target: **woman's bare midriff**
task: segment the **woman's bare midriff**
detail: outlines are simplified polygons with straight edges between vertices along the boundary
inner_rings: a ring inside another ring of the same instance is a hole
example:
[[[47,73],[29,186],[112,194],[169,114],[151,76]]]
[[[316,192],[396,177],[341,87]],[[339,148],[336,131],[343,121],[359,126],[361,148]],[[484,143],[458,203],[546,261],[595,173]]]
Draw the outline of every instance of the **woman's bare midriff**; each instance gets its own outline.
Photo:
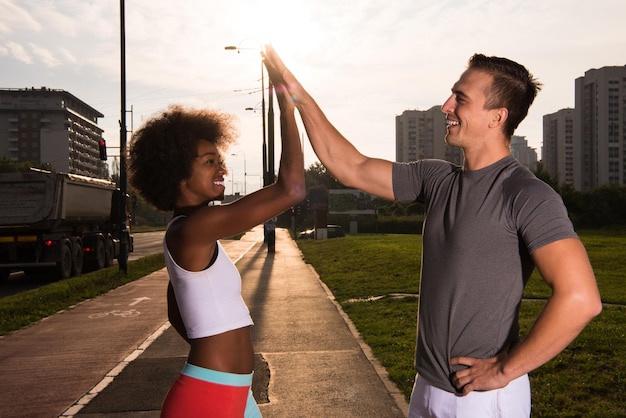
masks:
[[[254,368],[254,354],[250,331],[250,327],[244,327],[213,336],[189,340],[190,346],[190,352],[188,358],[188,363],[201,367],[213,370],[239,374],[247,374],[252,372]]]

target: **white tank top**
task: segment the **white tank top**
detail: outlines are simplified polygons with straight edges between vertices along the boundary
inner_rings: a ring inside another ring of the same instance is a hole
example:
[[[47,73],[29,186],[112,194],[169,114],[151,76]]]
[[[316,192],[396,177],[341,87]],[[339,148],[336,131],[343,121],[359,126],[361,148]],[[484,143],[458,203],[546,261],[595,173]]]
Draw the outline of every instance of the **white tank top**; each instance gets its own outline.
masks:
[[[178,266],[171,256],[164,238],[165,263],[172,284],[181,316],[185,326],[188,338],[193,339],[216,335],[232,330],[253,325],[249,311],[241,295],[241,278],[237,269],[225,252],[219,241],[217,241],[217,256],[214,263],[204,270],[197,272],[188,271]]]

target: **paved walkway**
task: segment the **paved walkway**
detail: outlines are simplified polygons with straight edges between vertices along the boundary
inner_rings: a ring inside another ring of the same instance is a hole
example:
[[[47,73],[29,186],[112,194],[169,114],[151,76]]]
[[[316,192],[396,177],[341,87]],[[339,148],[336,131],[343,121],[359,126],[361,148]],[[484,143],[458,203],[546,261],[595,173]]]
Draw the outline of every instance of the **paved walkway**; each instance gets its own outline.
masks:
[[[164,269],[91,300],[87,301],[10,335],[0,338],[0,418],[39,417],[158,417],[162,399],[184,363],[188,346],[167,323],[165,297],[168,277]],[[408,408],[403,397],[387,379],[385,370],[380,367],[312,268],[304,263],[297,247],[286,230],[277,230],[276,254],[270,256],[262,242],[262,227],[257,227],[238,241],[221,241],[239,269],[243,280],[243,294],[255,322],[253,337],[256,355],[255,377],[253,391],[264,417],[404,417]]]

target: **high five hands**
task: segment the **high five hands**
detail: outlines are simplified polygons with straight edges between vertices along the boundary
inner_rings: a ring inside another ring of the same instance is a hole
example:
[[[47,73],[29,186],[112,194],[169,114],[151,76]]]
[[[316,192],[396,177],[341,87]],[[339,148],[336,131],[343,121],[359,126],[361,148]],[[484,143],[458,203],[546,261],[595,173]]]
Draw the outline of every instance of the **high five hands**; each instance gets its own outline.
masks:
[[[302,87],[292,73],[287,68],[272,46],[268,44],[262,53],[263,60],[271,81],[278,95],[284,94],[288,94],[295,104],[298,105],[301,98]]]

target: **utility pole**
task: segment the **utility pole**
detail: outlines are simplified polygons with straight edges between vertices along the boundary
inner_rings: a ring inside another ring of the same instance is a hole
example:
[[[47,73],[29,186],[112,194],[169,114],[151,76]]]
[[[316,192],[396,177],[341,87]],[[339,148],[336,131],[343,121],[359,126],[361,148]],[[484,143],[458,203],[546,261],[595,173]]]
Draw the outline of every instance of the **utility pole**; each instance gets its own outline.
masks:
[[[263,133],[262,155],[263,161],[263,186],[267,186],[274,183],[275,177],[274,158],[274,121],[273,98],[273,86],[271,80],[268,81],[269,101],[267,121],[267,138],[266,134],[265,93],[264,74],[264,64],[261,59],[261,83],[262,101]],[[275,220],[271,219],[264,223],[264,240],[268,247],[268,253],[275,253]],[[231,45],[225,47],[225,50],[236,50],[238,53],[242,50],[241,41],[238,46]]]
[[[120,0],[120,32],[121,54],[121,103],[120,126],[120,190],[121,194],[120,201],[120,215],[121,213],[119,237],[120,243],[120,249],[118,259],[118,264],[123,274],[127,274],[128,254],[129,247],[127,230],[127,180],[126,157],[126,138],[127,134],[126,121],[126,84],[125,51],[125,0]]]
[[[268,157],[268,167],[267,178],[268,180],[266,185],[273,184],[275,180],[275,152],[274,129],[274,113],[273,98],[274,88],[271,79],[268,84]],[[268,253],[275,253],[275,242],[276,238],[275,233],[276,221],[272,219],[266,222],[265,233],[266,231],[266,240],[268,247]]]

